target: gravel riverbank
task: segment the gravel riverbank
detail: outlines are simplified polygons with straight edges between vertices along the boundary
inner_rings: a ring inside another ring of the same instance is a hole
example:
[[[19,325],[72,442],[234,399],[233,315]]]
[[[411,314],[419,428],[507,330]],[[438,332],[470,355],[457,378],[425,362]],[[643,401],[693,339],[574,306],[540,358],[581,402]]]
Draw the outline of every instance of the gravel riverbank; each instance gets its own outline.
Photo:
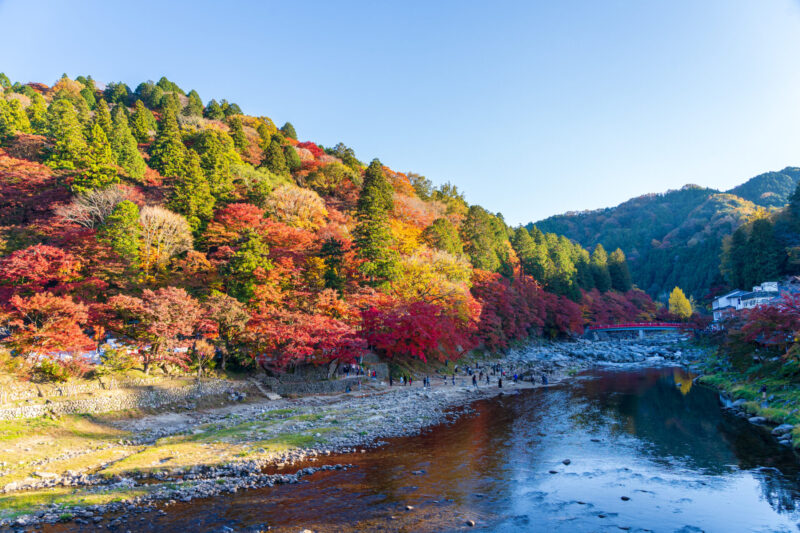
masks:
[[[475,373],[486,371],[489,364],[502,366],[507,374],[500,389],[496,373],[476,387],[462,365],[456,378],[431,375],[431,387],[423,387],[421,377],[410,386],[396,386],[369,380],[358,390],[344,394],[269,401],[261,400],[201,411],[172,412],[108,422],[117,431],[129,437],[99,444],[101,452],[112,459],[91,465],[83,471],[58,471],[57,460],[39,462],[36,475],[4,485],[0,495],[0,529],[23,530],[44,522],[71,521],[113,528],[125,524],[139,513],[158,512],[156,502],[184,501],[281,483],[294,483],[318,470],[313,465],[314,458],[340,452],[362,451],[383,444],[382,439],[419,433],[423,428],[443,423],[470,411],[469,404],[476,400],[540,386],[545,375],[550,386],[596,363],[636,363],[651,364],[682,360],[687,352],[676,347],[675,338],[654,338],[648,341],[612,341],[534,344],[511,352],[503,359],[482,363]],[[283,468],[300,462],[313,464],[291,474],[266,473],[271,468]],[[45,497],[49,491],[68,490],[70,497],[61,499]],[[99,453],[95,450],[75,450],[77,454]],[[346,468],[350,465],[329,465],[321,468]],[[516,385],[510,377],[515,373],[521,377]]]

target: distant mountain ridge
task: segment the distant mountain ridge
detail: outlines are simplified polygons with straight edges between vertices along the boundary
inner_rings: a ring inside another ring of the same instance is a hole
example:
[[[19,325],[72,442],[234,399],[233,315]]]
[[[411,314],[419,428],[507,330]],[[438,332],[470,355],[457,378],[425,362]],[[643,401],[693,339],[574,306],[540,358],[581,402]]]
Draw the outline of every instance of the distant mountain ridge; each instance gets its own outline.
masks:
[[[780,171],[761,174],[725,192],[696,185],[687,185],[677,190],[649,194],[633,198],[614,207],[556,215],[528,225],[529,228],[535,225],[542,231],[562,234],[588,248],[601,244],[607,249],[621,248],[629,259],[634,282],[653,297],[663,297],[675,286],[680,286],[689,294],[698,299],[704,298],[711,289],[724,283],[719,272],[721,240],[762,209],[776,209],[784,206],[800,180],[800,168],[788,167]]]

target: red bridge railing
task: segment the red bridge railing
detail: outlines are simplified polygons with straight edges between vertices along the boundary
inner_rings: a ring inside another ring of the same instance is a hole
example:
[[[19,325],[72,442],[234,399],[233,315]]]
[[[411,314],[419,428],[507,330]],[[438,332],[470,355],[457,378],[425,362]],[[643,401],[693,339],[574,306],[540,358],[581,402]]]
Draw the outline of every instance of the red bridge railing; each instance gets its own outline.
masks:
[[[680,329],[687,328],[689,324],[681,323],[657,322],[651,323],[624,323],[608,325],[599,325],[589,326],[587,329],[591,331],[601,330],[622,329],[642,329],[647,328],[670,329]]]

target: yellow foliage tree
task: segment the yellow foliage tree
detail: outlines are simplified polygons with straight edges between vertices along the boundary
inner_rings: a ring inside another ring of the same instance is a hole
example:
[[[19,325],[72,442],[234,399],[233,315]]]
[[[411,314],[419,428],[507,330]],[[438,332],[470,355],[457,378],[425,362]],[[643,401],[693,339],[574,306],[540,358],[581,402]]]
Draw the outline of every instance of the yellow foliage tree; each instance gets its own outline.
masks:
[[[678,316],[685,320],[691,316],[693,311],[691,302],[687,298],[684,293],[679,287],[675,287],[671,293],[669,299],[669,312]]]

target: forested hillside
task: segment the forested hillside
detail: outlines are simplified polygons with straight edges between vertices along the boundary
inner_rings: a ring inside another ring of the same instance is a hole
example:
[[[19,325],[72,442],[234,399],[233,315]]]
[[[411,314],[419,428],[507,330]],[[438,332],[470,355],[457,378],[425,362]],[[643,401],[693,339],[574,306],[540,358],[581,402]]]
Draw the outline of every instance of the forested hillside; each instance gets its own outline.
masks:
[[[0,79],[0,328],[6,351],[0,363],[24,375],[39,374],[58,379],[94,371],[79,354],[100,348],[107,367],[200,371],[212,364],[280,372],[297,364],[353,360],[369,349],[388,359],[454,360],[475,347],[498,351],[531,334],[557,336],[581,332],[587,321],[650,319],[659,311],[646,294],[632,289],[625,256],[619,249],[608,255],[601,246],[590,252],[561,236],[507,226],[501,217],[468,202],[451,183],[435,187],[425,177],[393,171],[376,159],[365,163],[343,143],[330,148],[300,139],[292,123],[278,128],[268,117],[246,115],[234,102],[212,100],[205,104],[196,91],[186,91],[166,78],[141,84],[133,90],[123,83],[96,84],[90,76],[71,79],[65,75],[52,86]]]
[[[629,200],[616,207],[584,212],[572,212],[551,217],[534,224],[539,230],[563,235],[587,247],[601,244],[607,248],[621,248],[628,258],[634,283],[653,297],[663,299],[674,286],[679,286],[698,300],[706,298],[732,284],[721,273],[720,257],[723,240],[746,222],[767,216],[767,209],[785,206],[800,180],[800,169],[789,167],[780,172],[771,172],[755,177],[726,193],[693,185],[659,194],[650,194]]]
[[[727,192],[738,196],[759,205],[766,207],[783,207],[788,203],[790,197],[800,182],[800,168],[794,167],[788,167],[778,172],[768,172],[752,178]]]

